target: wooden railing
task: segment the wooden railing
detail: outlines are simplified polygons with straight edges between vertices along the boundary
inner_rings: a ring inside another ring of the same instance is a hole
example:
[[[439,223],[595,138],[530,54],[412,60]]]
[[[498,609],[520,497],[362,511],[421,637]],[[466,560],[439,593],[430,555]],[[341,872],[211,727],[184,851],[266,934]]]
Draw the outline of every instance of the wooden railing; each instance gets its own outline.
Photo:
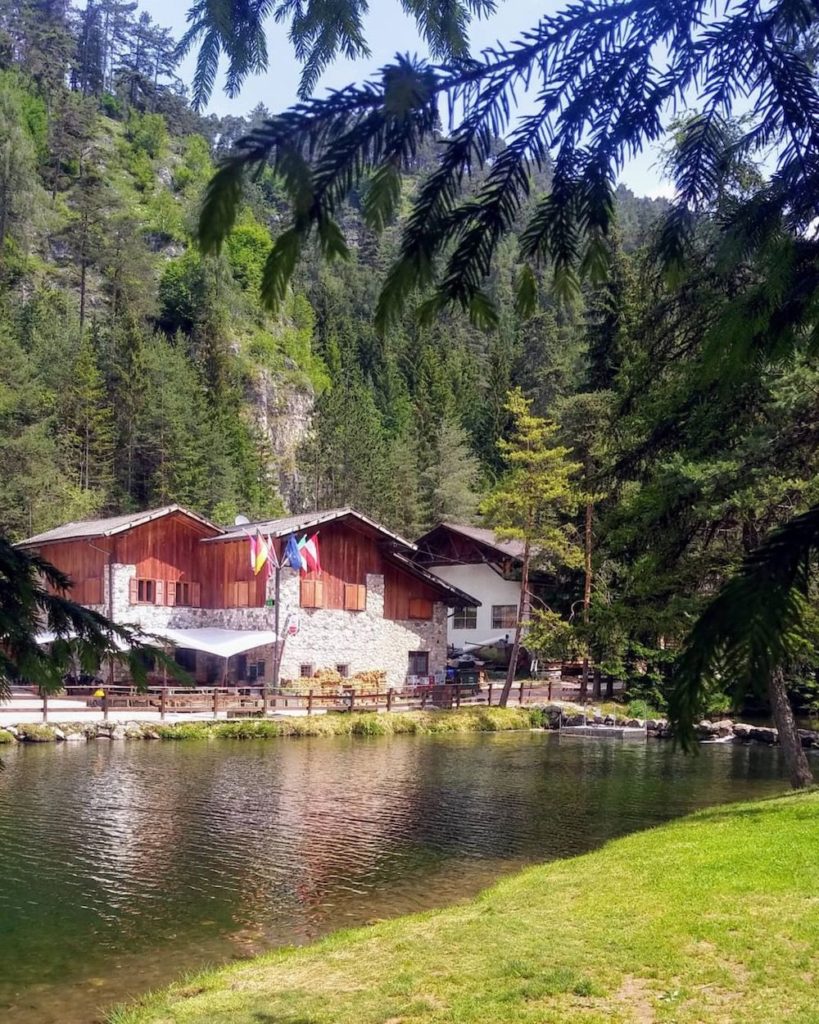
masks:
[[[102,712],[104,720],[108,719],[111,711],[157,712],[162,721],[170,714],[209,713],[214,717],[262,716],[281,711],[300,710],[309,715],[315,712],[349,712],[422,710],[426,708],[457,708],[477,705],[490,706],[497,705],[502,685],[490,683],[480,689],[458,684],[415,686],[405,689],[392,688],[361,693],[352,688],[339,692],[327,693],[313,690],[303,694],[264,692],[260,687],[210,687],[184,688],[164,686],[141,689],[124,685],[104,685],[97,688],[85,686],[67,686],[57,694],[31,692],[41,703],[42,722],[48,722],[50,715]],[[521,705],[538,694],[532,683],[527,681],[515,685],[510,701]],[[53,700],[72,701],[72,707],[54,707]]]

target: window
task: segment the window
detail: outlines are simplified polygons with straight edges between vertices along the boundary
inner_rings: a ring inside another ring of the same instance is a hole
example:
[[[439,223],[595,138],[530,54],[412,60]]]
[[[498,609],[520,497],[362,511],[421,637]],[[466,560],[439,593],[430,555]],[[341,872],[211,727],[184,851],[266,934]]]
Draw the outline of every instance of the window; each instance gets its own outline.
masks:
[[[302,579],[300,589],[300,605],[304,608],[319,608],[323,607],[323,580],[318,580]]]
[[[518,609],[516,605],[492,605],[492,629],[512,629],[516,627]]]
[[[166,599],[169,606],[177,605],[179,606],[200,607],[200,585],[198,582],[186,581],[169,581],[166,585]]]
[[[366,607],[366,586],[357,584],[344,584],[344,606],[345,610],[358,611],[363,611]]]
[[[453,629],[466,630],[477,629],[477,606],[467,606],[455,610],[453,616],[452,625]]]
[[[164,586],[162,580],[146,579],[144,578],[140,579],[134,578],[130,580],[129,590],[130,604],[144,603],[163,604],[163,599]]]
[[[425,598],[410,598],[409,603],[409,619],[419,619],[430,620],[433,616],[433,605],[432,601]]]
[[[349,678],[349,664],[336,664],[336,670],[342,678]]]
[[[409,655],[408,675],[412,676],[429,676],[429,653],[425,651],[411,651]]]
[[[253,682],[264,679],[265,669],[265,661],[257,661],[259,662],[251,663],[248,667],[248,681]]]
[[[312,678],[314,674],[314,667],[312,663],[308,663],[300,665],[299,674],[300,678]]]

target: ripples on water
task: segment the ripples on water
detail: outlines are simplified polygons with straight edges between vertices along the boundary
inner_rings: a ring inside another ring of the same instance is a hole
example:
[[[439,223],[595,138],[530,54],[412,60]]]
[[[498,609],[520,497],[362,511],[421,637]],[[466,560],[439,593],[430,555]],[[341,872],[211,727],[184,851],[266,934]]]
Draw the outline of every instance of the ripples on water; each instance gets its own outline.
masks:
[[[10,751],[0,785],[0,1020],[24,1024],[78,1024],[98,1019],[97,1008],[165,982],[183,970],[251,954],[277,944],[306,941],[335,928],[446,903],[469,895],[521,864],[584,852],[615,836],[655,824],[703,805],[765,794],[783,787],[777,752],[762,747],[706,746],[699,757],[684,758],[662,742],[624,743],[532,733],[419,738],[151,743],[26,746]]]

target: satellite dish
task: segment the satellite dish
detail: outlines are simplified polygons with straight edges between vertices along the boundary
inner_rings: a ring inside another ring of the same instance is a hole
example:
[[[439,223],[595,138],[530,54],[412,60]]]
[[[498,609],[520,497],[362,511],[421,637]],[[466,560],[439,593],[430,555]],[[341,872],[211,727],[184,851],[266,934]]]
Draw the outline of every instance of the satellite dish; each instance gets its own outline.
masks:
[[[247,525],[251,522],[245,515],[238,514],[235,518],[234,523],[236,526]]]

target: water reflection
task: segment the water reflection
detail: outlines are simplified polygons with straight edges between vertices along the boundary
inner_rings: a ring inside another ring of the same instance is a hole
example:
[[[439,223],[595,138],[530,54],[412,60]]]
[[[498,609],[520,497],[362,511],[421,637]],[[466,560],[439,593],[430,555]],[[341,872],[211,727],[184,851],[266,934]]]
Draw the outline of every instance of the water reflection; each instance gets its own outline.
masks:
[[[492,736],[189,743],[108,743],[18,748],[10,752],[0,784],[0,1015],[24,1024],[89,1021],[97,1006],[164,982],[184,969],[255,952],[274,944],[305,941],[331,929],[460,899],[524,863],[583,852],[617,835],[657,823],[703,805],[762,794],[782,787],[778,753],[763,747],[706,746],[699,757],[685,758],[663,742],[623,743],[537,734]]]

